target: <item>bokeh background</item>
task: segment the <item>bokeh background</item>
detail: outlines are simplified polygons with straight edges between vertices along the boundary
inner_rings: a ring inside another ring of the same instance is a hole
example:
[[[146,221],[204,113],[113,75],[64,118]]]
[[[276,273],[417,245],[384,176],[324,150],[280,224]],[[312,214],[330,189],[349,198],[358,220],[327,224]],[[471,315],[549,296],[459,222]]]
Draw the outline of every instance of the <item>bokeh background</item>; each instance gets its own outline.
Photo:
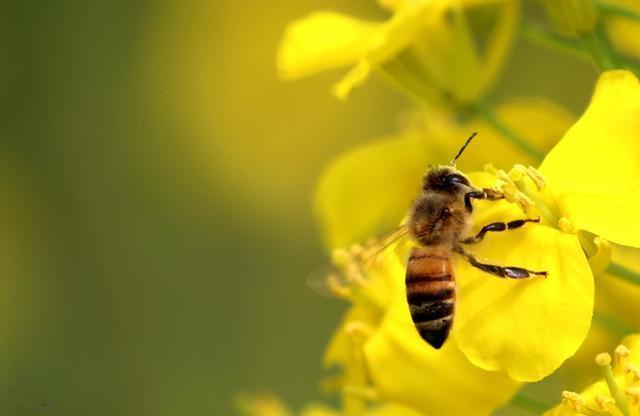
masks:
[[[295,407],[318,396],[322,352],[344,305],[314,294],[304,285],[308,275],[327,261],[311,211],[313,188],[324,167],[334,156],[359,143],[394,133],[398,116],[412,104],[377,79],[357,91],[346,104],[333,99],[328,89],[341,75],[339,71],[291,83],[279,82],[275,68],[275,50],[286,23],[317,9],[338,10],[374,19],[385,17],[373,0],[285,0],[241,2],[226,0],[140,1],[60,0],[53,2],[3,2],[0,6],[0,322],[0,412],[7,415],[233,415],[233,397],[240,392],[273,391]],[[498,104],[503,96],[551,96],[578,114],[586,105],[597,73],[590,65],[519,42],[491,99]]]

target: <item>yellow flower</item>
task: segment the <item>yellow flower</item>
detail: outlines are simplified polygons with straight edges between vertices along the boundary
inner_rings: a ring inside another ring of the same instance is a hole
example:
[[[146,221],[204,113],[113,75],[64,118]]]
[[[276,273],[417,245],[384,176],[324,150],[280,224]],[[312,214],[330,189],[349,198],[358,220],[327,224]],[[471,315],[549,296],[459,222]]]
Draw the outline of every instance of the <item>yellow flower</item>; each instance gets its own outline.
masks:
[[[539,380],[558,368],[564,360],[574,354],[584,339],[590,326],[594,293],[592,273],[587,257],[598,256],[598,247],[594,242],[594,235],[624,245],[640,247],[640,224],[633,219],[640,200],[640,151],[637,140],[640,135],[640,86],[636,77],[624,70],[602,74],[588,110],[546,157],[540,168],[548,185],[543,191],[536,188],[536,171],[515,168],[509,175],[498,171],[499,180],[511,200],[525,208],[526,216],[541,217],[543,221],[514,232],[491,236],[491,243],[480,244],[474,250],[477,257],[488,262],[549,271],[549,278],[515,282],[489,278],[466,262],[458,261],[456,265],[460,272],[459,311],[453,333],[461,349],[473,363],[487,370],[505,369],[514,379],[525,381]],[[479,204],[476,223],[480,225],[498,221],[508,221],[524,215],[513,206],[503,202]],[[496,184],[494,179],[481,174],[470,176],[477,186]]]
[[[584,388],[578,383],[591,379],[595,376],[596,368],[585,364],[591,361],[596,352],[611,350],[617,345],[621,336],[630,333],[640,332],[640,316],[637,311],[640,304],[640,286],[624,279],[608,270],[594,270],[595,278],[595,302],[593,324],[585,341],[578,352],[567,364],[566,373],[572,380],[576,380],[575,388]],[[640,276],[640,249],[630,248],[611,244],[611,261]]]
[[[473,131],[479,130],[480,134],[457,165],[464,171],[480,170],[489,161],[495,158],[497,148],[501,158],[494,162],[499,166],[509,166],[515,163],[534,164],[534,160],[481,120],[473,119],[462,125],[449,113],[432,109],[412,116],[398,136],[377,141],[355,149],[339,157],[326,170],[318,186],[315,201],[315,214],[322,227],[325,242],[330,248],[343,247],[382,234],[396,226],[404,216],[419,187],[421,177],[429,164],[448,163],[459,148],[461,141]],[[520,134],[545,153],[559,140],[575,119],[557,105],[541,100],[521,99],[509,102],[497,108],[496,112],[509,128]]]
[[[440,1],[416,0],[412,1],[386,1],[382,3],[393,11],[393,16],[385,22],[365,21],[333,12],[316,12],[290,25],[286,30],[278,51],[277,64],[280,75],[285,79],[292,79],[331,69],[347,66],[353,67],[334,88],[334,93],[343,100],[352,89],[365,81],[373,69],[380,69],[396,82],[429,100],[440,103],[470,103],[483,94],[493,81],[502,64],[515,30],[518,3],[514,0],[444,0]],[[483,41],[484,47],[480,50],[471,32]]]
[[[364,401],[380,401],[407,406],[422,414],[437,415],[447,414],[474,415],[485,415],[509,399],[521,385],[502,373],[484,371],[471,364],[454,343],[448,343],[440,350],[435,350],[421,339],[411,321],[403,281],[404,265],[393,251],[385,253],[367,268],[361,264],[368,257],[367,251],[356,246],[349,251],[337,250],[334,255],[335,261],[345,272],[350,284],[345,287],[337,288],[336,292],[348,298],[353,304],[331,342],[325,356],[325,365],[342,367],[342,375],[334,382],[343,394],[343,409],[346,414],[361,414],[366,408]]]
[[[597,354],[596,363],[601,369],[603,378],[588,387],[580,394],[568,391],[563,392],[561,404],[546,412],[544,416],[573,416],[577,415],[598,416],[610,415],[621,416],[640,416],[640,335],[633,335],[626,338],[621,345],[617,347],[613,358],[607,353]]]
[[[640,36],[640,21],[623,16],[607,14],[604,19],[606,29],[616,49],[625,54],[636,57],[640,57],[640,44],[637,40]],[[607,0],[604,4],[610,4],[618,6],[622,6],[636,13],[640,13],[640,3],[636,0]]]
[[[539,169],[549,185],[543,189],[538,171],[518,166],[509,173],[498,171],[468,175],[476,186],[499,186],[507,193],[508,201],[479,202],[473,216],[477,231],[482,225],[528,217],[542,217],[541,224],[530,224],[517,231],[495,233],[470,250],[483,262],[548,271],[550,277],[515,281],[491,277],[460,259],[456,261],[459,289],[459,301],[452,335],[460,349],[472,363],[486,370],[504,370],[517,381],[539,380],[554,371],[579,348],[589,330],[594,302],[594,285],[592,269],[602,268],[601,241],[608,240],[621,245],[640,247],[640,224],[634,220],[636,207],[640,204],[640,153],[637,140],[640,135],[640,86],[633,75],[623,70],[602,74],[589,108],[549,153]],[[377,199],[376,180],[383,177],[385,169],[372,177],[360,173],[360,181],[369,178],[367,200],[352,194],[362,212],[388,204],[386,198]],[[319,202],[327,203],[326,195],[333,195],[325,183],[319,190]],[[352,202],[345,192],[340,202],[331,207],[336,208]],[[343,179],[354,173],[347,168],[342,171]],[[402,281],[403,272],[398,270],[396,278]],[[330,180],[336,185],[340,174]]]
[[[597,6],[595,0],[542,0],[555,27],[560,31],[569,34],[580,35],[592,32],[598,21],[598,15]]]

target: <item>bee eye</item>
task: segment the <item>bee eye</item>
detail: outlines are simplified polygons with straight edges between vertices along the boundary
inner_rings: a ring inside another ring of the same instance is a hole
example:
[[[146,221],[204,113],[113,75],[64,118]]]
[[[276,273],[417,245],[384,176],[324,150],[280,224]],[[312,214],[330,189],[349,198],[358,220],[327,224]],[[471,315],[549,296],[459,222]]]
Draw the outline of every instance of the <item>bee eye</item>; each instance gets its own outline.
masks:
[[[467,179],[459,175],[450,175],[446,177],[446,181],[447,183],[456,184],[468,184]]]
[[[443,219],[450,217],[452,214],[451,210],[447,207],[445,207],[442,211],[440,215],[440,218]]]

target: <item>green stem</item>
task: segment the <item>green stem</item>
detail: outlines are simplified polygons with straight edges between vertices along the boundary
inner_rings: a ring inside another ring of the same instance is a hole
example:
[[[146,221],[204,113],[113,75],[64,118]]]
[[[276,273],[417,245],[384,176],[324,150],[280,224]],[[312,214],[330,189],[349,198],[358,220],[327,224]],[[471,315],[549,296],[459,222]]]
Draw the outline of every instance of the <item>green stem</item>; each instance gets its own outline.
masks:
[[[602,71],[620,68],[620,64],[617,61],[615,53],[610,46],[606,37],[601,29],[596,29],[595,31],[581,35],[581,39],[586,49],[591,55],[596,64]]]
[[[584,44],[575,40],[575,39],[562,36],[549,31],[539,25],[525,22],[521,22],[520,35],[526,40],[538,45],[549,48],[581,60],[592,60],[591,54],[585,48]],[[640,73],[640,64],[627,57],[619,56],[618,59],[621,67]]]
[[[611,261],[606,271],[626,281],[636,285],[640,286],[640,274],[629,269],[625,267],[618,263]]]
[[[603,377],[606,382],[612,397],[614,398],[616,405],[624,416],[629,416],[629,410],[627,401],[624,393],[617,384],[616,379],[613,373],[610,365],[606,365],[601,368]]]
[[[509,140],[515,145],[533,158],[538,162],[542,161],[544,154],[527,140],[512,130],[501,121],[496,115],[491,108],[484,103],[479,102],[472,106],[472,108],[476,114],[495,129],[502,135]]]
[[[640,20],[640,13],[635,10],[626,7],[622,5],[616,4],[601,0],[597,1],[599,9],[606,14],[614,15],[636,20]]]
[[[530,397],[525,395],[520,392],[513,397],[512,402],[513,404],[531,412],[539,415],[543,413],[547,410],[553,406],[549,405],[535,398]]]
[[[521,36],[525,39],[533,43],[546,47],[557,50],[577,58],[586,60],[591,58],[589,55],[581,44],[572,38],[565,37],[549,31],[540,25],[527,22],[521,22],[519,30]]]

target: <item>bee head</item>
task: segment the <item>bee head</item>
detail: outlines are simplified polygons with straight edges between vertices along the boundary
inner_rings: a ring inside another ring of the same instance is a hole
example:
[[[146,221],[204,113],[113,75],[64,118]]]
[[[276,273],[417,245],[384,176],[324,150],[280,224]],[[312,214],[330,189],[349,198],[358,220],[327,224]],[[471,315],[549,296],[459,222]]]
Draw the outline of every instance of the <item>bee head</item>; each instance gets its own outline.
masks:
[[[423,180],[423,191],[437,190],[444,191],[454,194],[471,187],[469,180],[460,172],[450,166],[440,166],[429,169]]]

